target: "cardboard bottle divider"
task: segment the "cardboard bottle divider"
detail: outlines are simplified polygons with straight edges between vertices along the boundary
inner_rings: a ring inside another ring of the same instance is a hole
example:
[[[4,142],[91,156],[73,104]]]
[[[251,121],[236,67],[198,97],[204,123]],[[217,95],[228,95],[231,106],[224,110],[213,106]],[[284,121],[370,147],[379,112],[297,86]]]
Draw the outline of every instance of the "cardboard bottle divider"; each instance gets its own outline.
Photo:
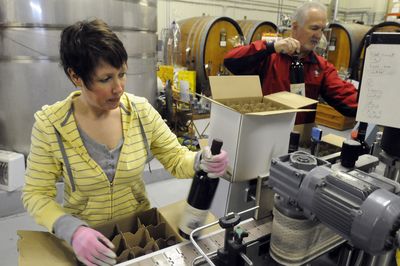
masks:
[[[117,254],[117,263],[119,263],[136,258],[167,247],[174,245],[179,242],[170,227],[155,208],[120,219],[112,223],[103,224],[95,228],[105,235],[115,246],[114,252]]]
[[[145,254],[177,244],[185,240],[178,233],[179,214],[183,212],[186,202],[185,200],[164,207],[159,210],[155,208],[139,213],[132,213],[92,227],[101,233],[116,245],[119,263]],[[19,236],[18,245],[19,258],[17,263],[22,266],[29,266],[82,265],[77,259],[71,246],[64,241],[59,239],[55,235],[48,232],[23,230],[17,230]],[[142,228],[142,241],[135,241],[139,245],[129,243],[131,234],[139,236],[138,229]],[[208,222],[212,222],[216,219],[208,214]],[[151,236],[148,239],[147,235]]]

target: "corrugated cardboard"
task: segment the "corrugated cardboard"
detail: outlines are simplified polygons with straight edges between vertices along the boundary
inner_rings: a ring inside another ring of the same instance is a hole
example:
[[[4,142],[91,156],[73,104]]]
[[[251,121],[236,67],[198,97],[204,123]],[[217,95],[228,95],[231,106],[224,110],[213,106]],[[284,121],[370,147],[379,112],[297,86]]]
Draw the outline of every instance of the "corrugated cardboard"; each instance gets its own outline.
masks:
[[[78,265],[78,262],[71,247],[53,235],[47,232],[31,231],[26,231],[20,230],[16,232],[19,236],[18,245],[19,256],[18,261],[18,266],[52,266],[56,265],[65,266],[74,266]]]
[[[153,237],[159,237],[158,242],[160,244],[162,239],[167,240],[173,238],[175,243],[182,242],[182,238],[173,227],[178,227],[168,223],[162,214],[159,213],[157,209],[153,208],[142,213],[129,215],[111,222],[93,227],[115,243],[117,254],[123,252],[116,260],[122,262],[139,255],[143,255],[149,250],[157,251],[159,246],[153,244],[158,241]],[[59,239],[48,232],[28,231],[19,230],[17,233],[21,239],[18,240],[19,262],[19,266],[46,266],[63,265],[67,266],[78,265],[78,262],[71,247],[66,242]]]
[[[118,231],[127,232],[137,232],[134,234],[122,234],[112,242],[119,248],[121,239],[125,237],[124,242],[136,246],[128,250],[121,246],[126,252],[120,256],[130,260],[132,254],[143,255],[146,251],[151,250],[156,251],[155,242],[160,249],[165,247],[166,242],[173,241],[177,243],[185,241],[178,233],[178,225],[182,213],[183,213],[186,201],[180,201],[158,209],[154,208],[139,214],[133,214],[114,221],[113,222],[100,225],[94,228],[109,238],[116,234],[115,229],[117,224]],[[18,266],[77,266],[78,262],[71,247],[53,235],[47,232],[18,230],[17,234],[21,237],[18,241],[19,261]],[[220,229],[217,225],[205,230],[201,234],[206,234]],[[216,219],[210,212],[207,216],[206,223],[214,222]],[[150,235],[155,241],[148,240]],[[146,232],[142,229],[146,227]]]
[[[269,170],[271,158],[287,153],[290,133],[293,128],[296,112],[314,111],[316,110],[298,109],[315,103],[318,101],[295,94],[287,92],[281,92],[265,96],[262,96],[262,92],[258,76],[209,76],[211,89],[213,97],[210,118],[209,139],[218,138],[222,139],[224,143],[223,149],[227,151],[229,156],[229,181],[234,182],[238,182],[248,180],[267,175]],[[241,113],[227,106],[228,103],[233,101],[238,102],[259,102],[270,103],[274,106],[283,108],[283,110],[269,111],[265,111],[253,113]]]
[[[326,134],[328,135],[324,135],[321,139],[321,141],[325,142],[334,146],[341,148],[343,144],[343,143],[346,139],[346,138],[333,134]]]

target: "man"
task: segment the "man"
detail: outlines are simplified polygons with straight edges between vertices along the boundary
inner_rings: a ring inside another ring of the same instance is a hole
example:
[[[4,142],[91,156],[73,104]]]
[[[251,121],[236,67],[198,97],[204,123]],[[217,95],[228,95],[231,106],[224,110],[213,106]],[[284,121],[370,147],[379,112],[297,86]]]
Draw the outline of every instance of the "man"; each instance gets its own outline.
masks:
[[[289,71],[292,61],[299,58],[304,66],[305,97],[316,99],[321,95],[325,101],[345,116],[355,116],[357,107],[357,91],[352,84],[344,81],[340,79],[334,66],[328,62],[322,57],[317,55],[314,51],[320,40],[327,22],[326,7],[320,3],[314,2],[306,2],[297,9],[294,14],[292,20],[292,37],[287,38],[274,42],[256,41],[246,46],[237,47],[226,54],[224,62],[225,66],[235,75],[259,75],[262,85],[262,91],[264,95],[282,91],[290,91],[290,78]],[[311,113],[298,113],[296,120],[297,130],[303,132],[302,141],[309,139],[310,130],[314,124],[315,116],[315,112]]]

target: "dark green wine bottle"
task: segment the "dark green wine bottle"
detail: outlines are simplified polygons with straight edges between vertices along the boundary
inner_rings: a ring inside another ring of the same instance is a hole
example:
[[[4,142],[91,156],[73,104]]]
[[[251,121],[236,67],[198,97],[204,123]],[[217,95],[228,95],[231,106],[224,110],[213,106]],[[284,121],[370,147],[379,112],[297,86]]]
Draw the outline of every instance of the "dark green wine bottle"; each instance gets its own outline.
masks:
[[[179,225],[179,233],[183,238],[189,239],[189,235],[194,229],[204,225],[205,220],[209,209],[212,203],[219,181],[219,177],[214,178],[210,178],[206,172],[202,170],[198,170],[195,174],[189,193],[185,210],[181,217],[181,221]],[[219,154],[223,144],[222,140],[214,139],[211,146],[211,152],[213,156]]]

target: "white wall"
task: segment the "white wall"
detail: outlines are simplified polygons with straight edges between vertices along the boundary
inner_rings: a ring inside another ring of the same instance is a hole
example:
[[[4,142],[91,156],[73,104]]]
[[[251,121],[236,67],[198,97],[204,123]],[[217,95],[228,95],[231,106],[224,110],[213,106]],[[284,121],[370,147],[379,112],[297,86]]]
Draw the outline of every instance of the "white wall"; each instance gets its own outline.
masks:
[[[230,0],[176,0],[158,0],[158,31],[168,26],[174,20],[180,21],[179,20],[191,17],[201,16],[204,14],[214,16],[226,16],[236,20],[237,19],[242,19],[246,16],[249,19],[268,21],[278,24],[278,14],[280,13],[279,6],[279,2],[283,1],[282,10],[284,14],[291,14],[295,8],[306,0],[246,0]],[[318,2],[327,3],[330,0],[321,0]]]
[[[352,21],[353,19],[365,21],[363,22],[370,25],[377,24],[383,21],[386,13],[387,7],[387,0],[339,0],[339,18],[344,21]]]
[[[283,1],[282,10],[282,14],[291,14],[295,8],[307,0],[214,0],[158,0],[158,32],[170,25],[173,20],[179,20],[191,17],[201,16],[203,14],[214,16],[226,16],[235,19],[243,19],[245,15],[248,19],[252,19],[268,21],[278,24],[278,15],[280,12],[279,6]],[[338,18],[344,21],[361,20],[368,24],[375,24],[382,21],[386,10],[387,0],[339,0],[339,9]],[[315,0],[327,5],[336,0]]]

